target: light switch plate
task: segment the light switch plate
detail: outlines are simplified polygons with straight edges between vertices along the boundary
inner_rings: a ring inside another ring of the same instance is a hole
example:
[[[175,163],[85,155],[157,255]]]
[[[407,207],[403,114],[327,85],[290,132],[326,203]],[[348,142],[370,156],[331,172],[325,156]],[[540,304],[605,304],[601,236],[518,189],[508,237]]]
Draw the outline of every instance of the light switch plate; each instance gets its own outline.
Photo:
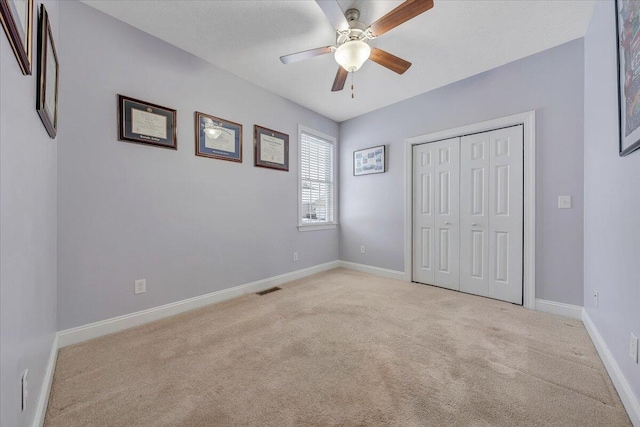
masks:
[[[561,209],[570,209],[572,206],[572,197],[570,196],[558,196],[558,208]]]
[[[630,347],[629,352],[630,356],[635,363],[638,363],[638,337],[636,337],[632,332],[631,334],[630,343]]]

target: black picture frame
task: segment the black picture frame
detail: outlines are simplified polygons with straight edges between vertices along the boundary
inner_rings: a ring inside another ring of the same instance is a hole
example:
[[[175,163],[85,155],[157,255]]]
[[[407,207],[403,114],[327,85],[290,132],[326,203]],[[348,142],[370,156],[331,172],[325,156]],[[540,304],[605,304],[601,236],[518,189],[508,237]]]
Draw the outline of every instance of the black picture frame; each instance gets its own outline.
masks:
[[[195,111],[195,152],[196,156],[205,157],[242,163],[243,137],[243,125],[203,113]],[[217,133],[211,137],[206,133],[213,129]]]
[[[640,56],[640,22],[632,17],[640,12],[640,3],[636,0],[615,0],[616,39],[617,43],[618,101],[619,136],[619,156],[625,156],[640,148],[640,73],[634,73],[629,60]]]
[[[32,52],[33,42],[32,38],[33,32],[33,12],[34,0],[27,0],[25,3],[24,17],[26,22],[22,22],[18,19],[21,15],[18,10],[18,6],[14,0],[0,0],[0,20],[19,65],[21,70],[24,75],[32,75]]]
[[[254,125],[254,166],[261,167],[285,171],[289,171],[289,135],[284,133],[280,132],[257,125]]]
[[[166,107],[122,95],[118,95],[118,139],[122,141],[170,149],[177,150],[177,111]]]
[[[354,151],[353,154],[353,176],[358,176],[381,173],[386,173],[386,149],[385,145],[381,145]]]
[[[52,139],[56,138],[58,126],[59,63],[52,32],[47,12],[45,7],[42,3],[40,10],[38,28],[38,83],[36,99],[36,109],[47,132]]]

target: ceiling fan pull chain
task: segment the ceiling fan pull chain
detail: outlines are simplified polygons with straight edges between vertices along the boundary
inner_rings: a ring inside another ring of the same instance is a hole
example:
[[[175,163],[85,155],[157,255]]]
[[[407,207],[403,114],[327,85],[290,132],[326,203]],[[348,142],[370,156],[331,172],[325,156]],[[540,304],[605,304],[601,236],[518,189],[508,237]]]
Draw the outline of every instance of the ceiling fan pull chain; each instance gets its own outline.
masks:
[[[355,98],[354,89],[354,82],[353,84],[354,76],[354,72],[351,72],[351,82],[352,98],[353,99]]]

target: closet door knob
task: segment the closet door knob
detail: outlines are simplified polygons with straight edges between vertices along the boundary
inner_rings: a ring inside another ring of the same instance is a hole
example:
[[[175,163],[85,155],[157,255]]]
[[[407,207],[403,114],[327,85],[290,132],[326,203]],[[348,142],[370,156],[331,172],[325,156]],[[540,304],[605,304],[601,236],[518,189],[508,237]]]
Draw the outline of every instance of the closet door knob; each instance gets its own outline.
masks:
[[[471,224],[472,227],[477,227],[478,225],[478,224],[474,222],[472,223]]]
[[[450,225],[450,222],[449,221],[445,221],[444,224],[445,225]]]

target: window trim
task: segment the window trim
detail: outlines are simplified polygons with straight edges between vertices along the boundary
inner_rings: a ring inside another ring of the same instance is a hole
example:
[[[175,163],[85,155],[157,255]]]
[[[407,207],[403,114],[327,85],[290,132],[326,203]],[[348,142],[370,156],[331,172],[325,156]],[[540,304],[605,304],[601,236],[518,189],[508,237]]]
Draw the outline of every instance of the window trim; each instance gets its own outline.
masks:
[[[297,196],[298,216],[297,227],[299,231],[314,231],[334,229],[338,226],[338,192],[337,171],[338,167],[337,158],[337,138],[300,124],[298,126],[298,148],[297,187],[298,187]],[[333,145],[333,166],[332,177],[333,189],[332,194],[333,222],[311,223],[302,223],[302,179],[301,175],[302,155],[301,145],[303,132],[327,141]]]

